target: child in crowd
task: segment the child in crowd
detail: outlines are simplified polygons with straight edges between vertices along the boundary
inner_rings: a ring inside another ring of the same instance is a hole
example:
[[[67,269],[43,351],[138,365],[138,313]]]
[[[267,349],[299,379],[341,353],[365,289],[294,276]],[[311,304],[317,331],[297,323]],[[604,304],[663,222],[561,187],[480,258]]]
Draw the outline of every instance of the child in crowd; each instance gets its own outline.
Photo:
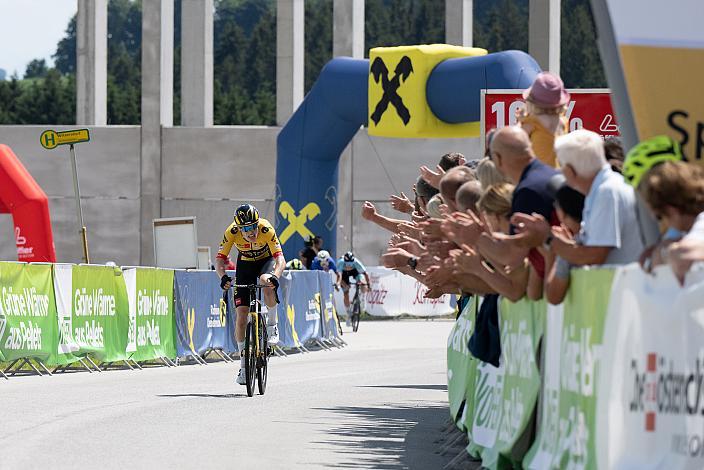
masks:
[[[568,133],[568,121],[566,117],[566,111],[571,95],[565,90],[564,85],[560,77],[548,72],[540,72],[531,86],[523,92],[523,96],[526,101],[526,108],[517,113],[518,123],[529,135],[536,157],[544,163],[555,168],[558,166],[554,147],[555,138]]]
[[[585,199],[583,195],[566,184],[562,184],[557,191],[554,204],[561,226],[552,228],[561,231],[564,237],[573,239],[579,244],[579,236]],[[546,261],[546,276],[544,284],[545,296],[549,303],[557,305],[563,301],[569,286],[571,265],[559,256],[555,257],[550,251],[541,248],[540,250]]]

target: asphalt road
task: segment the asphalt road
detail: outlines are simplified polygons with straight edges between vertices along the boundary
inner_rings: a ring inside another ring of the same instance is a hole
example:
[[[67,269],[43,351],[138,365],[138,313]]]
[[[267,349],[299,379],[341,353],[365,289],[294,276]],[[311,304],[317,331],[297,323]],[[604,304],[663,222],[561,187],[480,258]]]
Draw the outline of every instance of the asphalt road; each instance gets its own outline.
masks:
[[[68,373],[47,377],[19,377],[0,381],[0,469],[167,468],[333,468],[420,469],[440,469],[450,457],[439,457],[437,439],[447,420],[446,361],[446,341],[452,322],[440,321],[386,321],[362,322],[358,333],[344,335],[350,346],[339,350],[315,352],[271,359],[266,395],[247,398],[245,388],[233,382],[238,366],[224,363],[154,368],[138,371],[120,370],[97,373]]]

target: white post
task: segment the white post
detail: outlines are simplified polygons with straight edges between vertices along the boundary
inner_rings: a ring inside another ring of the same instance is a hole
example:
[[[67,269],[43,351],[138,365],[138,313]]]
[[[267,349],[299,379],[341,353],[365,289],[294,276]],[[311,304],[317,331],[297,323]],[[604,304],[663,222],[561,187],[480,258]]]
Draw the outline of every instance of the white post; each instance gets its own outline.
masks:
[[[76,123],[80,125],[106,125],[107,121],[107,0],[78,0],[78,10],[76,40],[77,69],[76,74]]]
[[[304,0],[277,0],[277,7],[276,74],[276,121],[279,126],[283,126],[302,101],[304,94]]]
[[[365,30],[364,26],[365,16],[365,0],[333,0],[333,57],[344,56],[356,58],[363,58],[365,53],[364,48],[364,38]]]
[[[530,0],[529,5],[529,53],[536,60],[543,70],[559,74],[560,70],[560,26],[561,22],[560,17],[561,13],[560,0]]]
[[[142,66],[141,129],[141,212],[140,225],[141,265],[153,265],[154,259],[152,233],[152,220],[161,216],[161,126],[173,126],[173,78],[174,0],[142,0]]]
[[[473,0],[445,0],[445,11],[446,19],[445,23],[446,35],[446,43],[448,44],[468,47],[472,47],[473,37]]]
[[[181,125],[192,127],[208,127],[213,125],[213,13],[214,9],[213,0],[182,0],[182,13],[181,18],[182,30],[181,61]]]

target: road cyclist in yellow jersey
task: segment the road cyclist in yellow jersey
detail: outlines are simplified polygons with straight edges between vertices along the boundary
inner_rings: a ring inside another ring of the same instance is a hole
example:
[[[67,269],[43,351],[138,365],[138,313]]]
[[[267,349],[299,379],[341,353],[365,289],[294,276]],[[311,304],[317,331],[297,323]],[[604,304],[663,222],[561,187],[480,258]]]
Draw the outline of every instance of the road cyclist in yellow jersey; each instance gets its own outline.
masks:
[[[238,252],[234,284],[239,285],[261,284],[272,286],[263,290],[264,302],[268,310],[266,311],[268,342],[271,347],[279,342],[276,309],[277,300],[275,290],[278,286],[278,280],[285,268],[286,263],[280,243],[273,227],[267,220],[259,217],[259,212],[253,205],[243,204],[236,209],[233,222],[226,230],[215,261],[215,269],[221,280],[221,289],[228,290],[233,284],[233,279],[226,274],[225,261],[234,244]],[[245,350],[245,332],[249,315],[250,297],[249,289],[235,288],[234,299],[236,310],[235,339],[240,352]],[[242,354],[240,370],[236,382],[242,385],[246,384],[244,357]]]

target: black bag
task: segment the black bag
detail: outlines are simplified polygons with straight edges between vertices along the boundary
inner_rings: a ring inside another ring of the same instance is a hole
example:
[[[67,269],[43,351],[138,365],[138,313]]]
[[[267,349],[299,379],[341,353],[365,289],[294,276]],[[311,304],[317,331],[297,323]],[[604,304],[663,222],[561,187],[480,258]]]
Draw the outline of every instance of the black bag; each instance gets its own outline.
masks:
[[[498,315],[498,294],[488,294],[484,296],[483,301],[476,314],[474,331],[469,340],[468,347],[474,357],[495,367],[499,367],[499,362],[501,355],[500,333]]]

